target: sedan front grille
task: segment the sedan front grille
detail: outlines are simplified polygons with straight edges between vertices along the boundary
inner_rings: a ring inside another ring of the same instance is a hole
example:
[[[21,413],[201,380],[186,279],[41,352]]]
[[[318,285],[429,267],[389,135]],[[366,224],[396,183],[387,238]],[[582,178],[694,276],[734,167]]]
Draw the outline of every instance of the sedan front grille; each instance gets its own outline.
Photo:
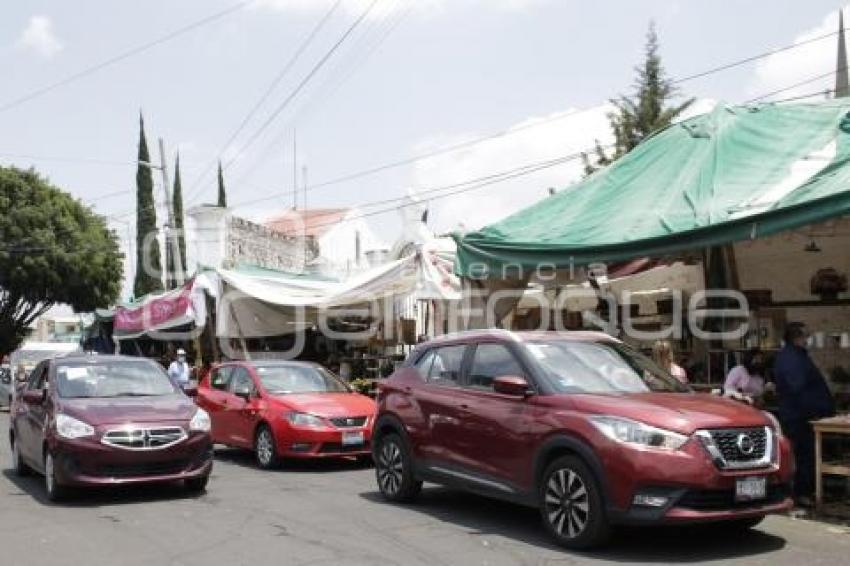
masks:
[[[329,419],[333,425],[339,428],[347,428],[360,427],[364,426],[367,420],[367,417],[363,416],[361,417],[343,417],[333,418]]]
[[[183,427],[168,427],[146,428],[127,427],[108,431],[102,436],[102,443],[119,448],[130,450],[155,450],[168,448],[186,439],[187,435]]]
[[[713,429],[697,431],[697,435],[717,466],[722,469],[751,469],[765,467],[773,463],[774,439],[772,430],[768,427]]]

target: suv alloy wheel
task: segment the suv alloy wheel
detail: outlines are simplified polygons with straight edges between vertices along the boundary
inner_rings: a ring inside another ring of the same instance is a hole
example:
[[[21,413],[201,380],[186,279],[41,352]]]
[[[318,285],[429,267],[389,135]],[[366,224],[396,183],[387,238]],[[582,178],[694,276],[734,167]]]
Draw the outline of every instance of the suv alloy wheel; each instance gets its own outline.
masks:
[[[579,458],[572,456],[563,456],[554,461],[545,469],[540,486],[540,510],[545,526],[561,545],[569,548],[582,549],[598,545],[606,540],[610,532],[598,483],[593,473]]]
[[[412,501],[421,492],[422,482],[415,479],[413,475],[413,462],[406,444],[398,434],[390,433],[380,437],[379,444],[376,448],[375,466],[377,483],[382,494],[387,500],[398,502]]]

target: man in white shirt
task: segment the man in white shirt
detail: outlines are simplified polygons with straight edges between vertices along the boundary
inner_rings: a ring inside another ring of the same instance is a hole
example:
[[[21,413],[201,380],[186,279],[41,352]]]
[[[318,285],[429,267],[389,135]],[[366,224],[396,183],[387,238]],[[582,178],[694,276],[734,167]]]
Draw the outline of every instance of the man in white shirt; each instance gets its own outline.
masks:
[[[177,350],[177,358],[170,365],[168,371],[169,377],[177,384],[182,387],[188,385],[190,373],[188,364],[186,361],[186,352],[183,348]]]

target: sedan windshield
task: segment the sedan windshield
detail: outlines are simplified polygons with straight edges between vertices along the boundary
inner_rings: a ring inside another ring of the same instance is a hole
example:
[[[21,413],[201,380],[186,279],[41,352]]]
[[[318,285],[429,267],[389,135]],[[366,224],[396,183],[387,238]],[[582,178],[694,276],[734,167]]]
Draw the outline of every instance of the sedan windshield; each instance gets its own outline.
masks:
[[[153,362],[122,360],[118,361],[87,363],[83,361],[58,363],[56,367],[56,385],[59,396],[63,398],[105,398],[161,396],[174,394],[176,389],[163,370]]]
[[[264,388],[271,394],[323,393],[330,392],[350,392],[348,386],[326,369],[320,367],[291,365],[262,365],[255,368]]]
[[[618,393],[663,392],[690,392],[689,388],[656,365],[652,360],[629,347],[619,343],[564,341],[548,341],[527,344],[528,350],[542,368],[545,376],[554,390],[561,393]]]

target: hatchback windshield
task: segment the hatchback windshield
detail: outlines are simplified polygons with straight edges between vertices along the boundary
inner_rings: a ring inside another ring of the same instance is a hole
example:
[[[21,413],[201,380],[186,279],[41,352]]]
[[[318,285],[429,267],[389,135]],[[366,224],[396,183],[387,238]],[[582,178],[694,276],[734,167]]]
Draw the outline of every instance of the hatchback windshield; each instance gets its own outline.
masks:
[[[264,388],[271,394],[321,393],[328,392],[349,392],[348,387],[339,379],[323,368],[319,367],[288,365],[268,365],[266,366],[257,366],[256,371]]]
[[[163,370],[152,362],[123,360],[119,361],[88,363],[83,361],[58,363],[56,367],[56,385],[59,396],[63,398],[103,398],[170,395],[177,391]]]
[[[559,393],[634,393],[654,391],[659,392],[690,392],[689,388],[664,371],[649,358],[622,344],[614,343],[566,341],[548,341],[527,344],[528,350],[541,366],[550,384]]]

